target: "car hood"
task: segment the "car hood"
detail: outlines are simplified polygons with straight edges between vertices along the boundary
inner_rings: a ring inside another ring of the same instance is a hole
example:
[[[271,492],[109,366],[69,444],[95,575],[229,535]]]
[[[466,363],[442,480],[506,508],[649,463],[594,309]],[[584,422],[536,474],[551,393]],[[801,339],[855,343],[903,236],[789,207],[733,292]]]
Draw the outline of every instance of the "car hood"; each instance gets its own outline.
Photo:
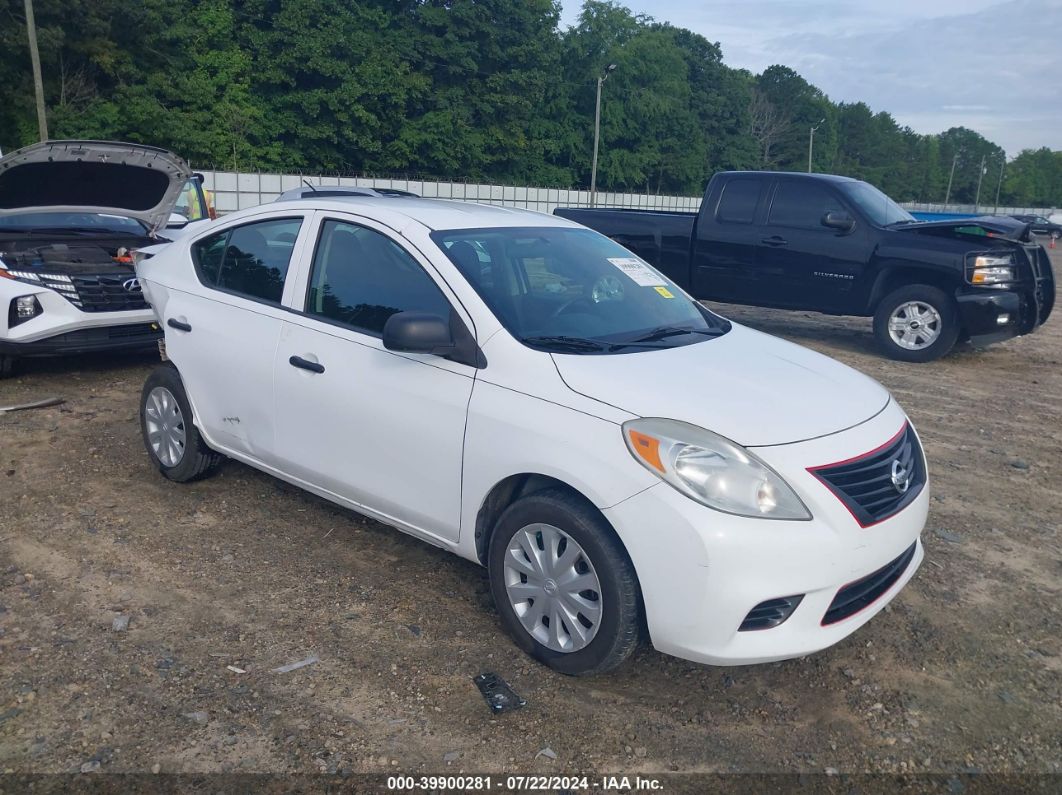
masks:
[[[876,381],[834,360],[810,350],[733,323],[732,330],[723,336],[680,347],[610,355],[552,355],[562,379],[572,390],[641,417],[663,417],[698,425],[747,447],[772,446],[821,437],[853,427],[877,415],[890,401],[889,393]]]
[[[108,213],[137,219],[146,223],[153,233],[165,226],[187,179],[192,175],[189,165],[171,152],[159,148],[127,143],[87,141],[47,141],[17,150],[0,159],[0,217],[32,212],[77,212]]]
[[[898,228],[906,232],[939,234],[949,231],[956,231],[973,227],[981,228],[986,235],[1016,241],[1028,241],[1031,224],[1012,218],[997,216],[981,216],[974,217],[922,222],[904,225]]]

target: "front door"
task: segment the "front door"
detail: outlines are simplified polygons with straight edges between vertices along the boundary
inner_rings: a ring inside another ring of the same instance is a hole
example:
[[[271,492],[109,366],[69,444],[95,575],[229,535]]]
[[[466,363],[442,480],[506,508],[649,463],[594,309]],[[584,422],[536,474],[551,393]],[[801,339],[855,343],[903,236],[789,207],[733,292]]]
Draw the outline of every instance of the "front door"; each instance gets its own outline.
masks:
[[[756,267],[760,284],[760,303],[765,305],[842,312],[850,306],[853,287],[859,279],[868,257],[867,228],[861,224],[848,233],[824,226],[822,222],[826,213],[833,211],[847,212],[855,218],[839,196],[823,184],[805,179],[780,179],[770,201],[765,225],[759,228]]]
[[[431,266],[410,251],[402,238],[366,220],[322,217],[304,294],[293,299],[294,308],[283,328],[275,360],[277,447],[286,472],[429,536],[456,542],[460,528],[461,476],[465,421],[476,369],[435,356],[392,352],[383,347],[382,332],[387,318],[399,311],[422,311],[448,317],[453,308],[446,289],[429,270]]]

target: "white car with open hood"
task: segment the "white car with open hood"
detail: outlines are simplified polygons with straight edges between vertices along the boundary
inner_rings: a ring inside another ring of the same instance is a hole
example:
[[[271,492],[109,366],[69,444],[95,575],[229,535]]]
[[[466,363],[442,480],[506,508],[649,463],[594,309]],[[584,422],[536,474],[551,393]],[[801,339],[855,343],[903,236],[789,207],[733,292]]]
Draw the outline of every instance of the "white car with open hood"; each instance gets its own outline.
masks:
[[[308,198],[241,211],[172,244],[136,266],[143,288],[164,327],[167,362],[150,375],[142,392],[141,421],[146,450],[162,474],[175,481],[194,480],[231,457],[487,567],[501,622],[520,647],[562,673],[585,674],[609,670],[628,657],[645,631],[659,651],[711,664],[746,664],[806,655],[843,639],[883,608],[911,578],[924,557],[920,540],[929,498],[926,463],[917,434],[902,410],[879,383],[827,357],[730,322],[694,302],[667,278],[606,237],[564,219],[519,210],[414,198]]]
[[[132,265],[131,251],[194,230],[193,220],[209,220],[200,180],[183,160],[165,150],[134,144],[85,141],[49,141],[15,151],[0,159],[0,377],[10,374],[17,359],[21,357],[135,349],[154,346],[161,335],[152,312],[143,299]],[[176,216],[171,211],[180,205],[186,215]]]

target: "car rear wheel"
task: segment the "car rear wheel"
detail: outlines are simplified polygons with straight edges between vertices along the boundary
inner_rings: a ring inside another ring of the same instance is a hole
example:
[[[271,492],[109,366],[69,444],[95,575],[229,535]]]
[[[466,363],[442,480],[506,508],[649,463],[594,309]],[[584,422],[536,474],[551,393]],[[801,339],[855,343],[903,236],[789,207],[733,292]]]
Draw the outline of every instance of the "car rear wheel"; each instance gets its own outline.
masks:
[[[945,355],[954,347],[960,332],[957,310],[953,299],[940,289],[930,285],[911,285],[894,290],[881,301],[874,316],[874,334],[881,347],[890,358],[902,361],[924,363]]]
[[[224,457],[210,449],[202,438],[192,419],[192,412],[178,372],[172,365],[163,365],[156,368],[147,379],[142,390],[140,413],[142,434],[146,450],[153,463],[166,478],[179,482],[188,482],[208,476],[223,462]]]
[[[605,672],[622,664],[639,644],[642,623],[639,588],[633,566],[611,528],[596,509],[578,496],[552,488],[518,500],[503,513],[492,536],[487,559],[491,590],[503,624],[518,646],[544,664],[568,675],[591,675]]]

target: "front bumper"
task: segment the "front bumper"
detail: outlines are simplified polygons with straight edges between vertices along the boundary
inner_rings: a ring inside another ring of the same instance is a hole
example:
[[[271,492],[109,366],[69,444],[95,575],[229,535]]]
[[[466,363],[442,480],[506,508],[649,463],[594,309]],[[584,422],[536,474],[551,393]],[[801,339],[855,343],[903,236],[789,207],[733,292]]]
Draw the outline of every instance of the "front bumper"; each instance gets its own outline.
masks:
[[[1056,292],[1054,273],[1050,258],[1040,245],[1025,246],[1026,262],[1021,265],[1022,280],[1003,289],[970,287],[963,287],[955,294],[962,328],[974,344],[986,344],[1033,332],[1048,319],[1054,307]]]
[[[40,357],[70,355],[93,352],[114,352],[148,350],[156,349],[163,332],[155,322],[81,329],[34,341],[22,342],[0,339],[0,354],[22,357]]]
[[[722,665],[752,664],[803,656],[835,644],[871,619],[907,584],[924,558],[919,537],[928,512],[929,492],[928,484],[912,503],[892,518],[862,529],[840,501],[806,469],[873,450],[894,436],[906,418],[894,401],[879,415],[857,427],[824,438],[796,444],[756,449],[756,454],[784,475],[808,506],[814,518],[809,521],[775,521],[731,516],[699,505],[666,484],[659,483],[604,512],[626,546],[639,577],[652,643],[659,651],[703,663]],[[825,615],[841,589],[880,570],[912,548],[914,553],[897,578],[873,602],[841,620],[824,624]],[[751,609],[768,600],[799,595],[804,597],[786,621],[768,630],[738,631]]]
[[[8,279],[0,279],[0,354],[19,357],[56,356],[101,351],[130,351],[153,348],[163,335],[151,308],[109,312],[83,312],[65,298],[51,290],[38,288]],[[44,311],[37,316],[14,326],[8,327],[8,312],[11,300],[20,295],[34,295]]]

